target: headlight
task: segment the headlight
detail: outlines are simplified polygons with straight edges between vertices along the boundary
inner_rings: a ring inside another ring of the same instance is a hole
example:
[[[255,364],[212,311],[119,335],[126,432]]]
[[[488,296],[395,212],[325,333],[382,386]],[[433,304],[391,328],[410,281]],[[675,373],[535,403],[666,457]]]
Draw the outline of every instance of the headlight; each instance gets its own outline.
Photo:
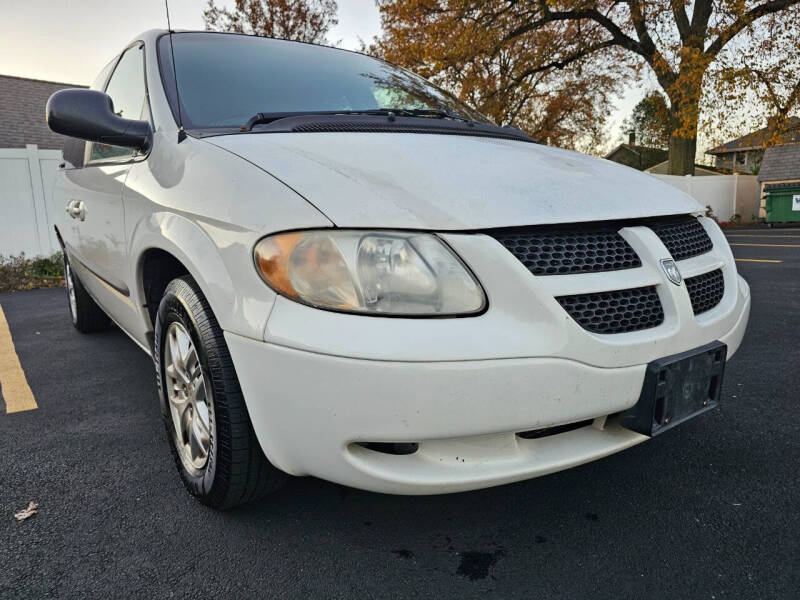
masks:
[[[480,313],[485,306],[485,296],[478,282],[451,249],[435,235],[420,233],[321,230],[285,233],[264,238],[255,247],[255,263],[262,278],[275,291],[291,299],[317,307],[352,312],[387,315],[421,315],[438,316]]]

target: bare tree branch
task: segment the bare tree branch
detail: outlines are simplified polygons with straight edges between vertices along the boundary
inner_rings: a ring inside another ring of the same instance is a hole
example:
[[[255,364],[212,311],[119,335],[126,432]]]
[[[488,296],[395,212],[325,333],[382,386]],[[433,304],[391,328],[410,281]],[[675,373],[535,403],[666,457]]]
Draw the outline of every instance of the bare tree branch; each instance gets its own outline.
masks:
[[[670,0],[672,10],[681,41],[685,44],[688,42],[692,33],[692,29],[686,12],[684,0]]]
[[[611,47],[616,45],[615,40],[611,39],[584,48],[573,54],[560,60],[557,60],[531,68],[525,70],[511,79],[512,83],[518,83],[527,77],[536,73],[548,71],[552,69],[563,69],[582,58],[602,49]]]
[[[509,41],[552,22],[565,21],[575,21],[590,20],[604,27],[611,35],[615,45],[621,46],[646,58],[645,51],[641,44],[624,33],[621,28],[608,17],[595,9],[588,9],[564,11],[551,11],[547,5],[546,0],[539,0],[539,4],[542,15],[539,19],[525,24],[513,30],[506,35],[503,41]]]
[[[784,119],[788,119],[789,113],[800,100],[800,80],[792,87],[790,92],[785,101],[781,101],[779,94],[775,90],[772,79],[760,70],[753,70],[754,75],[764,86],[771,101],[780,116]]]
[[[773,0],[755,7],[743,15],[718,35],[705,51],[706,55],[712,57],[716,56],[727,43],[739,33],[758,19],[767,15],[776,13],[793,5],[800,4],[800,0]]]
[[[713,4],[712,0],[696,0],[694,6],[691,24],[691,35],[695,43],[701,48],[704,42],[707,30],[709,20],[713,11]]]
[[[656,47],[648,30],[643,9],[643,3],[638,0],[627,0],[635,30],[640,41],[640,45],[642,49],[640,53],[654,70],[659,81],[663,86],[670,85],[674,81],[675,75],[667,69],[667,64]]]

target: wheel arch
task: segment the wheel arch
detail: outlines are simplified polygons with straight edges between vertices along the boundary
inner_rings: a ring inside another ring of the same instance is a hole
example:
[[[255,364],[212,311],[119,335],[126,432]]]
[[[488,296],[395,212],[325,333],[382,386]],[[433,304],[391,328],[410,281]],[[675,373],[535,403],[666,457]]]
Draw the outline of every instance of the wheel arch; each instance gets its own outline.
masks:
[[[139,276],[137,278],[138,288],[144,300],[144,307],[150,319],[151,326],[155,327],[155,321],[160,301],[169,283],[179,277],[190,273],[184,264],[168,251],[156,247],[152,247],[145,250],[140,258]]]
[[[185,274],[190,275],[196,282],[223,329],[230,325],[226,322],[230,308],[234,303],[234,286],[217,247],[200,227],[182,216],[172,213],[153,214],[132,236],[134,249],[131,254],[136,257],[134,263],[137,300],[150,331],[154,328],[156,312],[163,293],[170,281]]]

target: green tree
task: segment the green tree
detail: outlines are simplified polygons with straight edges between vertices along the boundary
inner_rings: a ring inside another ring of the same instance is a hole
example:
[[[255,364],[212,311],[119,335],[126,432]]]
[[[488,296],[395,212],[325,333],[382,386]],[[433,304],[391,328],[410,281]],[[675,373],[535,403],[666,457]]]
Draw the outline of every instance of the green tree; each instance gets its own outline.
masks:
[[[652,91],[645,96],[634,108],[631,114],[623,121],[622,128],[625,132],[631,131],[635,132],[637,144],[645,146],[663,149],[668,149],[671,130],[669,115],[669,108],[665,96],[658,91]]]

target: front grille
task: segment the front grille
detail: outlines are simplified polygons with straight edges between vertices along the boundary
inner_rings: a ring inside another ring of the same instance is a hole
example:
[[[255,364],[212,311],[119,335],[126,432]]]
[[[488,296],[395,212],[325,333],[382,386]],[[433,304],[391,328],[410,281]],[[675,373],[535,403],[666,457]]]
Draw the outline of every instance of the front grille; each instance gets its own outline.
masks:
[[[713,271],[689,278],[685,280],[686,285],[691,301],[693,309],[695,315],[705,312],[715,307],[721,300],[724,294],[724,278],[721,270],[718,269]]]
[[[679,219],[650,225],[651,228],[662,241],[672,256],[674,260],[681,260],[709,252],[712,248],[713,244],[702,224],[694,217],[684,217]]]
[[[594,333],[607,334],[615,334],[642,330],[658,326],[664,321],[664,312],[654,285],[638,288],[558,297],[557,300],[569,315],[585,329]]]
[[[587,227],[561,230],[557,229],[545,230],[534,228],[522,228],[511,230],[488,231],[487,233],[500,242],[535,275],[571,274],[620,270],[638,267],[642,264],[639,258],[625,239],[620,236],[616,229],[600,229]]]

